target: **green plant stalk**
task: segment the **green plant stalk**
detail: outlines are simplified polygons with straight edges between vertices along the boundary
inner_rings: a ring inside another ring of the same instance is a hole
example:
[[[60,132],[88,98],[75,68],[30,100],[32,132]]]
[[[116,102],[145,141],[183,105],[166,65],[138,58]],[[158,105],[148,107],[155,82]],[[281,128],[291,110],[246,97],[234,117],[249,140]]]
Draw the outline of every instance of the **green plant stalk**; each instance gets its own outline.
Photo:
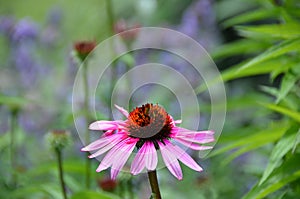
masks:
[[[106,0],[106,7],[108,20],[109,32],[109,36],[112,36],[114,32],[114,18],[113,9],[112,0]],[[107,103],[108,107],[109,106],[111,105],[112,98],[112,94],[116,80],[116,72],[117,74],[116,66],[113,62],[112,64],[111,69],[111,77],[110,86],[109,97]],[[110,44],[112,58],[116,57],[115,56],[115,53],[113,47],[113,45],[112,40]],[[113,119],[112,111],[109,111],[109,119]]]
[[[152,197],[155,199],[161,199],[161,196],[159,187],[157,177],[156,170],[152,171],[148,171],[148,176],[152,192]]]
[[[17,185],[17,176],[16,171],[17,161],[17,157],[14,155],[18,154],[16,152],[17,147],[15,142],[16,136],[16,131],[18,116],[18,110],[12,110],[11,113],[11,120],[10,143],[10,158],[12,173],[11,171],[12,184],[13,186]]]
[[[65,199],[67,199],[66,189],[65,187],[64,176],[62,162],[62,151],[60,149],[56,148],[55,150],[57,158],[58,164],[59,177],[62,191],[63,197]]]
[[[89,121],[90,123],[89,110],[89,97],[88,78],[88,65],[86,60],[84,63],[83,61],[83,80],[84,98],[84,107],[85,117],[87,128]],[[88,158],[86,158],[86,188],[89,189],[90,187],[91,169],[91,160]],[[90,143],[90,131],[88,130],[86,130],[85,135],[85,143],[88,144]]]

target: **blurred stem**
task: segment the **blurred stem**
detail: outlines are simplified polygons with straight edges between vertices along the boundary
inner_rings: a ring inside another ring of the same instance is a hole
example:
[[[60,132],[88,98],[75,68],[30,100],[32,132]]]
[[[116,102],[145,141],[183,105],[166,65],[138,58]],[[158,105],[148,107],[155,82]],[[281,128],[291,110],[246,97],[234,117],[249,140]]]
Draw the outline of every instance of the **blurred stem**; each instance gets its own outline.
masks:
[[[60,149],[56,148],[55,150],[58,162],[59,177],[62,191],[63,197],[65,199],[67,199],[67,196],[65,187],[64,176],[63,172],[62,159],[62,153]]]
[[[12,178],[12,184],[13,186],[17,185],[17,178],[16,169],[17,163],[16,150],[17,147],[15,142],[16,140],[16,134],[18,115],[19,111],[15,109],[11,110],[11,125],[10,130],[11,128],[10,137],[10,157],[12,173],[11,172]]]
[[[112,36],[114,32],[114,20],[113,7],[112,0],[106,0],[106,6],[108,18],[109,34],[109,36]],[[107,104],[109,108],[110,107],[112,99],[112,93],[114,88],[116,77],[117,72],[115,63],[113,61],[111,68],[111,75],[110,88],[108,100]],[[110,44],[112,58],[113,60],[115,56],[113,41],[111,41]],[[109,111],[109,119],[113,119],[112,111]]]
[[[89,112],[89,98],[88,79],[88,66],[87,61],[84,61],[83,64],[83,78],[84,96],[84,108],[86,123],[87,127],[90,121]],[[90,188],[91,164],[91,160],[88,158],[86,158],[86,188],[88,189]],[[88,130],[86,130],[85,135],[85,143],[88,144],[90,143],[90,131]]]
[[[148,176],[152,192],[152,197],[155,199],[161,199],[161,196],[159,187],[157,177],[156,170],[152,171],[148,171]]]

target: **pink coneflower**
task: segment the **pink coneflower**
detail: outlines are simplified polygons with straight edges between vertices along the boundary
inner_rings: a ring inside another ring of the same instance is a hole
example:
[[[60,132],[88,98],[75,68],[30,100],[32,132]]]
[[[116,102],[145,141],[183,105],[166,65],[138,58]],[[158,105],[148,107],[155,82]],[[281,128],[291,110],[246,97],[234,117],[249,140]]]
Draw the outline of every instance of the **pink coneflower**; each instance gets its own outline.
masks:
[[[124,108],[114,105],[127,119],[123,121],[122,120],[110,121],[97,121],[91,124],[89,128],[92,130],[101,130],[106,131],[100,138],[82,149],[82,151],[97,151],[88,157],[93,158],[108,152],[101,162],[96,171],[99,172],[111,167],[111,178],[115,179],[118,174],[125,164],[131,154],[136,147],[137,151],[136,155],[131,165],[131,173],[135,175],[141,172],[145,168],[149,171],[156,170],[158,159],[157,151],[160,151],[163,161],[171,173],[178,179],[182,180],[182,171],[178,160],[194,170],[199,172],[203,169],[182,149],[173,143],[173,141],[180,143],[185,146],[194,150],[203,150],[210,149],[213,147],[201,145],[214,141],[213,132],[209,130],[205,131],[193,131],[175,126],[182,121],[178,120],[174,120],[160,105],[146,104],[136,108],[132,112],[128,113]]]

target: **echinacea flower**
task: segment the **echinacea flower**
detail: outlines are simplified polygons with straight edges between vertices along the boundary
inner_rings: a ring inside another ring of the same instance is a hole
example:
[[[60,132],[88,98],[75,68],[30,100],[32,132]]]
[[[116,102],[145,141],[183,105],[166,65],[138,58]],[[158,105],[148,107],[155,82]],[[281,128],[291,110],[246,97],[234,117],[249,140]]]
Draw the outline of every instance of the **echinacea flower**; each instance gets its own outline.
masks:
[[[136,23],[130,26],[124,19],[122,19],[118,21],[117,22],[114,26],[114,32],[117,33],[123,33],[120,35],[124,40],[128,41],[131,41],[135,39],[137,36],[139,31],[138,28],[140,28],[140,24]]]
[[[202,150],[211,149],[211,146],[203,146],[202,144],[208,143],[214,141],[214,132],[209,130],[205,131],[192,131],[175,125],[182,122],[179,120],[174,120],[160,105],[146,104],[136,108],[132,112],[128,113],[125,109],[116,105],[115,106],[122,114],[126,116],[127,120],[105,121],[103,120],[92,123],[88,128],[92,130],[97,130],[106,131],[100,138],[82,149],[82,151],[97,151],[88,157],[93,158],[108,152],[102,160],[96,171],[99,172],[111,167],[111,178],[115,179],[118,174],[125,164],[131,154],[136,147],[137,151],[136,155],[132,162],[130,171],[134,175],[141,173],[145,167],[148,171],[156,170],[158,159],[157,151],[160,151],[163,161],[171,173],[178,179],[182,180],[182,171],[178,160],[192,169],[199,172],[203,169],[182,149],[171,142],[174,141],[194,150]]]
[[[87,56],[93,51],[96,46],[96,42],[94,41],[79,41],[81,42],[76,42],[74,45],[74,49],[77,54],[77,56],[82,60],[80,61],[84,61]]]

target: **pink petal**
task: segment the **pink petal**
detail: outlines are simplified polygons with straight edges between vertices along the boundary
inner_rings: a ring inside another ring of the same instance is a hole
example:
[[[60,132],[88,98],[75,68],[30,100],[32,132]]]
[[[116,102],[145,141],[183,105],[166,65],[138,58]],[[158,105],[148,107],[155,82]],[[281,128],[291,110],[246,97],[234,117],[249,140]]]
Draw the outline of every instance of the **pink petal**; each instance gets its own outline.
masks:
[[[96,150],[103,147],[111,142],[112,140],[116,139],[118,139],[116,138],[120,136],[116,134],[114,135],[102,137],[99,139],[82,148],[81,151],[91,151]]]
[[[133,161],[132,160],[131,168],[131,170],[130,168],[132,174],[135,175],[141,172],[145,166],[145,160],[144,162],[145,156],[146,146],[145,144],[147,143],[144,143],[144,144],[138,151]]]
[[[214,135],[214,131],[209,130],[201,131],[192,131],[184,128],[178,127],[175,128],[178,129],[178,134],[183,135]]]
[[[187,153],[179,147],[177,146],[173,146],[175,145],[170,144],[169,150],[170,149],[172,150],[169,152],[173,152],[180,161],[192,169],[196,171],[200,171],[199,172],[203,170]]]
[[[174,139],[178,142],[188,147],[189,148],[190,148],[194,150],[204,150],[211,149],[214,147],[208,146],[203,146],[187,141],[184,140],[180,138],[176,137],[172,138]]]
[[[127,110],[126,110],[122,107],[119,106],[115,104],[114,105],[127,119],[129,115],[129,114]]]
[[[158,161],[156,150],[154,144],[151,142],[149,142],[146,146],[145,163],[146,168],[151,171],[156,169],[156,168]]]
[[[174,137],[176,137],[189,142],[193,142],[197,143],[202,144],[213,142],[214,142],[214,137],[209,135],[210,136],[206,135],[188,135],[190,136],[184,135],[177,135]]]
[[[111,179],[115,180],[118,174],[125,164],[127,160],[132,152],[136,144],[136,143],[127,144],[126,142],[121,150],[123,152],[117,157],[116,155],[115,160],[112,165],[111,174]]]
[[[115,121],[95,121],[97,122],[92,122],[94,123],[90,124],[89,129],[92,130],[114,130],[118,128],[118,124],[117,126],[118,123]]]
[[[182,173],[181,168],[177,159],[176,156],[167,149],[169,146],[167,145],[169,144],[165,145],[159,142],[160,150],[165,164],[169,170],[178,180],[182,180]]]
[[[110,167],[115,159],[114,159],[119,152],[120,154],[121,148],[122,148],[124,143],[125,143],[125,140],[124,140],[120,142],[111,149],[106,155],[101,162],[96,171],[99,172]]]
[[[179,124],[182,123],[182,120],[175,120],[174,122],[175,124]]]
[[[117,138],[108,143],[95,153],[89,156],[89,158],[93,158],[98,156],[106,152],[116,145],[117,144],[123,139],[123,136],[118,136]]]
[[[117,170],[120,166],[123,167],[122,165],[123,164],[124,165],[129,156],[132,151],[133,150],[136,143],[126,144],[128,143],[126,143],[129,138],[126,139],[120,142],[116,145],[109,151],[101,162],[96,171],[99,172],[113,165],[114,169]],[[124,164],[123,163],[121,160],[125,161],[124,162]],[[121,159],[124,158],[125,158],[125,160]],[[122,164],[120,164],[121,162]]]

